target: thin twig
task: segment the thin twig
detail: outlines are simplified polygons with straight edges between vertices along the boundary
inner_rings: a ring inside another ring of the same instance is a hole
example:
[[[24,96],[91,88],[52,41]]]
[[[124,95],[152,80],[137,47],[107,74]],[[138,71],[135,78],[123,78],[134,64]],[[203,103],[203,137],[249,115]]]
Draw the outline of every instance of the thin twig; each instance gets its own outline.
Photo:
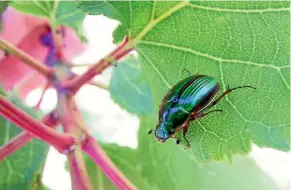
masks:
[[[21,148],[29,142],[34,139],[34,136],[29,133],[25,131],[23,131],[18,135],[16,136],[8,142],[0,147],[0,161],[16,151]],[[43,123],[48,126],[52,128],[54,128],[57,126],[58,122],[58,121],[55,116],[55,113],[53,112],[45,116],[44,117],[41,121]]]
[[[54,75],[54,71],[52,69],[45,65],[40,62],[33,57],[24,52],[23,50],[19,49],[13,45],[9,42],[1,38],[0,39],[0,48],[1,48],[6,51],[10,54],[14,56],[23,62],[48,78],[50,78]]]
[[[124,175],[114,164],[106,154],[104,151],[92,136],[88,136],[90,137],[87,137],[87,141],[85,141],[82,147],[84,152],[88,154],[95,163],[102,169],[105,174],[118,188],[118,189],[127,190],[135,190],[136,188]]]
[[[89,81],[88,84],[92,86],[94,86],[100,88],[104,90],[108,90],[110,88],[108,86],[103,84],[99,82],[93,81]]]
[[[84,67],[89,67],[93,65],[91,64],[86,63],[82,64],[68,64],[68,66],[73,68]]]
[[[122,44],[120,45],[113,51],[107,56],[95,64],[89,67],[89,68],[86,72],[81,75],[77,76],[63,85],[63,87],[67,89],[72,91],[72,93],[74,93],[78,91],[83,85],[87,83],[91,80],[98,74],[99,74],[107,68],[114,62],[118,60],[129,53],[132,49],[129,38],[127,36],[126,38]]]
[[[109,90],[109,87],[106,85],[96,81],[90,80],[92,81],[87,82],[88,85],[94,86],[100,88],[104,90]],[[77,77],[78,75],[74,73],[73,72],[72,77]]]
[[[46,92],[50,85],[50,83],[48,80],[47,82],[42,90],[42,92],[39,100],[35,106],[34,107],[35,109],[39,109],[41,104],[42,103],[45,92]]]
[[[8,101],[4,96],[0,95],[0,114],[13,123],[18,126],[40,139],[55,147],[55,148],[61,152],[66,152],[72,148],[75,143],[75,138],[67,134],[61,134],[45,125],[36,119],[32,117]]]

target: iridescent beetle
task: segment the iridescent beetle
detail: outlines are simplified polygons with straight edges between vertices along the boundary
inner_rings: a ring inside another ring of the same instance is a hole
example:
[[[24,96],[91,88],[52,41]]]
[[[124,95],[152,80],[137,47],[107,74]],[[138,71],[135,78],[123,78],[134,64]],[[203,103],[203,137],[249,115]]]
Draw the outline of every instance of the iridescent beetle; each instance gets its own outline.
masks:
[[[160,107],[159,114],[159,122],[156,127],[155,131],[155,135],[159,142],[164,142],[170,138],[175,138],[178,145],[180,143],[180,139],[174,136],[175,132],[182,130],[183,137],[187,143],[188,146],[190,146],[189,142],[186,138],[185,135],[189,126],[190,122],[196,119],[201,118],[212,112],[220,112],[223,110],[212,110],[205,113],[204,111],[210,108],[215,105],[225,96],[234,90],[245,88],[251,88],[255,89],[255,87],[249,86],[241,86],[233,88],[229,88],[219,96],[217,96],[219,90],[219,86],[215,78],[209,76],[197,74],[186,78],[179,82],[175,85],[169,91],[164,98]],[[149,134],[153,131],[150,129]]]

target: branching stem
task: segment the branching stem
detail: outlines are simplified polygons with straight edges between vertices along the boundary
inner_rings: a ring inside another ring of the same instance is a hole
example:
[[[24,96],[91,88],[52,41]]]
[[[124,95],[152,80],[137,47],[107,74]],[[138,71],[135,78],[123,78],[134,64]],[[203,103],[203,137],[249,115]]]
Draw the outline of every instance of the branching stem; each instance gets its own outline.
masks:
[[[78,91],[83,85],[87,83],[91,80],[98,74],[99,74],[107,68],[114,62],[118,60],[129,53],[132,49],[129,38],[127,36],[123,43],[119,46],[107,56],[95,64],[89,67],[89,68],[86,72],[81,75],[77,76],[63,85],[66,88],[74,93]]]
[[[33,139],[34,139],[34,136],[29,133],[25,131],[23,131],[18,135],[16,136],[4,145],[0,147],[0,161],[16,151],[21,148]],[[45,116],[41,121],[43,123],[48,126],[52,128],[56,127],[58,123],[58,121],[55,116],[55,114],[54,112]]]
[[[62,124],[65,132],[74,135],[80,143],[83,139],[84,131],[80,126],[77,115],[75,115],[76,107],[73,96],[67,94],[62,92],[63,91],[58,91],[58,104],[57,109],[59,117]],[[72,189],[77,190],[89,190],[93,189],[89,179],[88,173],[87,173],[81,148],[81,144],[78,144],[75,149],[75,150],[68,154],[67,155],[70,171],[72,185]]]
[[[65,151],[71,147],[75,144],[75,138],[67,134],[62,134],[50,128],[36,119],[32,117],[8,101],[4,96],[0,95],[0,115],[4,116],[5,118],[9,120],[16,125],[22,128],[31,134],[53,146],[58,150],[61,152]]]

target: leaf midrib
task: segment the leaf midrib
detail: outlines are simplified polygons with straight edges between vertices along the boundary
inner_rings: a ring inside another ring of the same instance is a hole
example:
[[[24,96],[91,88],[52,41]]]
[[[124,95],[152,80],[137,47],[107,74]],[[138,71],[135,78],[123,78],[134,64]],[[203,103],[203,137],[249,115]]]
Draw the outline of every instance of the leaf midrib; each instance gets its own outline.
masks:
[[[269,12],[273,12],[290,11],[291,6],[282,8],[273,8],[261,9],[257,9],[249,10],[251,9],[246,10],[242,9],[232,9],[222,8],[210,7],[192,4],[188,1],[184,1],[180,3],[179,3],[171,8],[167,11],[155,19],[154,18],[155,1],[154,4],[152,12],[151,19],[148,24],[144,27],[142,31],[138,34],[136,36],[132,41],[133,46],[134,45],[138,44],[141,39],[156,25],[179,10],[185,7],[191,7],[206,10],[208,10],[220,12],[232,12],[251,13],[258,13]]]

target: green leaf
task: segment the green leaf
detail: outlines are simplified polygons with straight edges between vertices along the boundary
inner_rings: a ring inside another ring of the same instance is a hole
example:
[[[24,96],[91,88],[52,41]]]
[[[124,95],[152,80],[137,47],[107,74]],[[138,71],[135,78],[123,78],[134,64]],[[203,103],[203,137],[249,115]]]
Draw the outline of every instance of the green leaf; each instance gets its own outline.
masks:
[[[242,85],[250,85],[257,86],[256,90],[245,89],[231,93],[218,104],[215,108],[224,110],[222,114],[214,114],[192,123],[186,136],[192,147],[191,151],[199,161],[220,160],[237,153],[244,154],[250,151],[252,142],[262,147],[270,147],[285,151],[290,151],[290,53],[290,3],[286,1],[279,2],[275,1],[238,1],[233,3],[225,2],[194,1],[190,2],[165,2],[161,1],[151,2],[124,1],[120,2],[109,1],[115,16],[118,12],[123,18],[114,18],[119,20],[123,29],[115,32],[116,41],[127,33],[134,44],[140,58],[142,71],[150,81],[153,95],[156,114],[163,98],[170,88],[179,81],[189,75],[182,70],[186,69],[194,74],[199,73],[215,77],[218,81],[222,91],[226,90],[227,86],[234,87]],[[90,9],[92,14],[103,14],[113,18],[113,12],[105,14],[97,5],[91,2],[80,2],[80,7],[86,10]]]
[[[6,158],[0,161],[0,190],[31,189],[45,189],[41,181],[42,172],[42,168],[46,159],[49,147],[43,142],[39,140],[32,140],[27,144],[17,151],[12,154]],[[1,146],[20,133],[22,130],[1,116],[0,117],[0,144]],[[27,112],[31,115],[36,118],[40,118],[41,114],[36,112],[30,108],[25,106],[16,96],[15,94],[11,94],[8,96],[10,101],[18,106]]]
[[[80,39],[84,42],[86,42],[86,38],[83,34],[83,21],[86,15],[86,14],[81,11],[77,6],[77,3],[72,1],[73,2],[67,1],[15,1],[10,3],[10,7],[11,6],[17,10],[25,13],[47,18],[49,20],[53,27],[56,27],[61,25],[65,25],[71,28],[76,32]]]
[[[103,147],[108,155],[117,166],[134,184],[139,190],[158,189],[177,190],[175,189],[191,190],[195,189],[204,190],[216,189],[223,190],[270,190],[279,189],[275,182],[271,179],[260,169],[256,165],[254,161],[246,157],[239,156],[235,156],[232,165],[226,161],[220,162],[215,162],[208,164],[203,164],[196,161],[183,150],[176,145],[173,141],[163,144],[154,141],[154,136],[146,134],[147,132],[155,123],[154,118],[149,117],[143,120],[139,132],[139,148],[134,150],[129,148],[106,144]],[[87,169],[95,190],[105,189],[107,190],[116,189],[100,171],[96,165],[87,157],[86,162]]]
[[[144,76],[142,72],[139,64],[137,60],[132,55],[126,59],[120,62],[114,71],[112,75],[110,86],[110,90],[111,98],[123,108],[132,113],[139,115],[149,115],[154,113],[152,96],[150,86],[147,80]]]

